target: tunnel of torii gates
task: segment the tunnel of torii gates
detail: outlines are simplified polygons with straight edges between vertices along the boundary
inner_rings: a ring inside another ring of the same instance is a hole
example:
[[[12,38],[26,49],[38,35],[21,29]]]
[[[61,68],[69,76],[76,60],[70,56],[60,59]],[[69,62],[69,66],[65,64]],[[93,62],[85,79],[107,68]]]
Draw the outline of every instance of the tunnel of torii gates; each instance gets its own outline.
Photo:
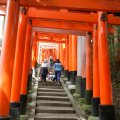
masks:
[[[38,58],[38,43],[44,42],[54,43],[58,44],[58,48],[56,50],[56,58],[59,58],[61,62],[64,69],[65,73],[72,85],[76,85],[76,93],[80,94],[82,98],[85,98],[87,104],[92,104],[92,116],[99,116],[100,120],[115,120],[115,112],[114,107],[112,101],[112,93],[110,71],[110,62],[108,48],[108,44],[107,35],[109,31],[112,35],[115,31],[112,25],[120,25],[120,18],[115,15],[119,15],[120,9],[120,0],[110,0],[112,1],[104,0],[99,1],[87,0],[81,0],[77,1],[73,0],[21,0],[0,0],[0,15],[5,17],[4,35],[3,39],[1,52],[0,77],[0,120],[8,120],[11,118],[9,116],[13,117],[12,113],[17,114],[20,109],[20,114],[22,115],[26,114],[27,92],[27,85],[32,77],[31,68],[35,68],[35,64]]]

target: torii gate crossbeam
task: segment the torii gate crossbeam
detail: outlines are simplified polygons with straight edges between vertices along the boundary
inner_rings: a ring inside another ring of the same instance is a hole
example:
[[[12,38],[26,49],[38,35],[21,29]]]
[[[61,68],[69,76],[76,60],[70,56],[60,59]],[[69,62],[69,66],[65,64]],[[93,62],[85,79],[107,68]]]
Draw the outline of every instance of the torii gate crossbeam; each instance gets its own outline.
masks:
[[[55,9],[59,9],[63,8],[61,9],[77,10],[92,11],[100,11],[115,12],[120,12],[120,0],[98,0],[100,1],[96,0],[42,0],[38,2],[35,0],[20,0],[20,5],[24,6],[33,7],[49,8]],[[7,3],[7,0],[0,0],[0,4],[3,5]]]

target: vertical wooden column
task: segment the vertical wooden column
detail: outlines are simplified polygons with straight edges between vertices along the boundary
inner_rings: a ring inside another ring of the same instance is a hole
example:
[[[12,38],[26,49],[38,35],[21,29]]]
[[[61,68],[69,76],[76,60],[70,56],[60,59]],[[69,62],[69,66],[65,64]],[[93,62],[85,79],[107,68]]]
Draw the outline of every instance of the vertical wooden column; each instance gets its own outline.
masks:
[[[35,48],[34,50],[35,45],[35,41],[33,37],[32,51],[32,67],[34,70],[35,64],[35,60],[34,56]],[[35,38],[35,35],[34,36]],[[43,52],[42,51],[42,53],[43,53]]]
[[[14,109],[14,106],[17,106],[19,108],[18,106],[20,105],[20,96],[21,82],[22,76],[23,60],[24,56],[25,40],[26,33],[27,19],[27,12],[25,8],[23,7],[22,6],[20,13],[21,11],[20,15],[18,27],[17,39],[16,48],[15,57],[15,61],[13,75],[13,81],[12,86],[11,97],[10,101],[11,105],[11,109]]]
[[[57,59],[60,59],[60,43],[58,43],[57,54]]]
[[[66,45],[65,50],[65,76],[68,77],[69,72],[68,74],[69,70],[69,36],[67,36],[65,44]]]
[[[71,44],[72,48],[71,46],[72,50],[71,55],[72,53],[72,59],[71,57],[72,61],[71,62],[72,66],[70,76],[70,80],[72,85],[75,85],[77,72],[77,36],[73,35],[71,35]]]
[[[27,99],[27,85],[28,81],[29,67],[29,59],[28,59],[30,55],[29,53],[30,51],[31,40],[32,28],[32,21],[33,20],[29,19],[27,25],[26,39],[25,44],[25,49],[23,62],[22,77],[21,90],[20,94],[21,98],[21,114],[26,114],[27,101],[26,97]]]
[[[86,83],[86,37],[84,36],[82,36],[82,74],[81,85],[80,88],[81,86],[80,91],[81,98],[84,98],[85,97]]]
[[[37,69],[38,59],[38,48],[39,50],[37,39],[36,37],[35,40],[36,38],[35,42],[36,40],[35,45],[36,45],[35,49],[36,47],[35,52],[35,66]]]
[[[11,93],[12,81],[13,74],[14,62],[15,51],[16,43],[17,30],[18,26],[19,10],[19,0],[7,0],[6,17],[5,22],[4,33],[2,47],[2,51],[0,61],[1,62],[0,69],[0,120],[10,120],[9,115],[9,106]]]
[[[34,34],[32,47],[32,68],[34,69],[36,66],[36,31]]]
[[[77,43],[77,71],[76,84],[76,93],[79,94],[80,94],[80,87],[81,89],[80,85],[81,86],[82,72],[82,36],[78,36]]]
[[[29,48],[30,46],[29,51],[29,58],[26,59],[30,60],[28,62],[28,75],[29,73],[28,78],[28,87],[27,85],[28,90],[31,90],[32,88],[32,76],[33,72],[32,65],[32,51],[33,37],[33,31],[31,34],[30,42],[31,40],[30,44]],[[32,27],[31,25],[30,29]],[[30,31],[29,30],[29,32],[30,32]],[[28,38],[29,38],[29,37],[28,36]]]
[[[72,70],[72,62],[71,64],[72,60],[71,62],[72,58],[72,57],[71,53],[72,51],[71,44],[71,36],[69,34],[69,70],[68,79],[70,82],[70,74]]]
[[[63,47],[62,43],[60,43],[60,61],[62,64],[63,66],[63,56],[61,55],[63,55],[62,51]]]
[[[63,67],[63,72],[64,74],[65,66],[65,44],[63,42],[62,47],[62,55]]]
[[[107,36],[107,24],[106,13],[102,12],[98,12],[98,18],[99,16],[98,21],[98,48],[99,64],[99,71],[100,75],[99,73],[100,85],[100,102],[99,111],[100,109],[99,114],[100,120],[115,120],[115,116],[114,107],[112,104],[112,86],[110,72],[110,67],[109,50]]]
[[[91,33],[88,32],[86,35],[86,89],[85,96],[86,104],[91,104],[91,100],[93,91],[93,87],[92,72],[92,52],[91,37]]]
[[[97,117],[99,116],[99,109],[100,99],[100,95],[99,80],[99,71],[98,56],[98,27],[95,23],[93,29],[93,97],[91,101],[92,106],[92,110],[91,115]]]

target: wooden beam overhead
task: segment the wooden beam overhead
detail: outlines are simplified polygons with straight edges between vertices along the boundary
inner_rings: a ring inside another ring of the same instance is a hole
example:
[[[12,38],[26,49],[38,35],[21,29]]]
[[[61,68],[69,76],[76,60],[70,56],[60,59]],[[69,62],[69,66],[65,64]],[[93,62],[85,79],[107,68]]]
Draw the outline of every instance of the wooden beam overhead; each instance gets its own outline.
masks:
[[[61,39],[61,40],[66,38],[67,36],[68,35],[59,34],[49,33],[45,33],[37,32],[37,37],[41,37],[46,38],[44,37],[48,38],[46,37],[51,38],[56,38]]]
[[[38,27],[53,28],[67,30],[72,30],[83,31],[87,31],[91,32],[93,29],[93,25],[90,25],[78,23],[69,22],[61,21],[48,21],[37,19],[33,19],[32,25],[34,26],[32,27]]]
[[[120,12],[120,0],[20,0],[20,5],[24,6],[35,7],[45,8],[60,9],[78,10],[89,11],[101,11],[116,12]],[[0,4],[6,4],[7,0],[0,0]]]
[[[84,22],[92,22],[97,23],[97,21],[98,15],[96,14],[80,13],[72,12],[63,12],[52,10],[40,10],[36,8],[29,8],[28,15],[29,17],[34,18],[47,19],[60,20],[65,21],[69,21]]]
[[[96,13],[91,13],[93,14],[88,13],[84,13],[76,12],[78,13],[73,12],[75,13],[71,12],[65,12],[55,11],[51,10],[53,11],[47,10],[41,10],[34,8],[30,8],[28,14],[29,17],[36,18],[44,19],[55,20],[70,21],[80,22],[84,22],[97,23],[98,21],[98,14]],[[119,25],[120,25],[120,17],[115,16],[112,14],[108,14],[107,17],[108,24]]]
[[[78,22],[96,23],[98,22],[98,14],[94,13],[90,13],[92,14],[83,12],[82,13],[80,12],[65,12],[61,11],[63,12],[52,10],[40,10],[36,8],[32,8],[34,7],[30,8],[29,7],[28,16],[32,18],[36,18],[51,20],[67,21]],[[116,16],[115,16],[112,14],[108,14],[107,17],[108,24],[119,25],[120,25],[120,17]],[[3,16],[6,14],[6,7],[4,7],[0,6],[0,15],[4,15]]]
[[[38,42],[42,42],[53,43],[65,43],[65,41],[64,41],[60,40],[62,41],[58,40],[60,41],[54,40],[47,40],[41,39],[37,39]]]
[[[86,32],[82,31],[72,30],[68,30],[58,29],[52,28],[38,27],[33,27],[33,31],[40,32],[54,33],[62,34],[71,35],[76,35],[85,36],[86,34]]]

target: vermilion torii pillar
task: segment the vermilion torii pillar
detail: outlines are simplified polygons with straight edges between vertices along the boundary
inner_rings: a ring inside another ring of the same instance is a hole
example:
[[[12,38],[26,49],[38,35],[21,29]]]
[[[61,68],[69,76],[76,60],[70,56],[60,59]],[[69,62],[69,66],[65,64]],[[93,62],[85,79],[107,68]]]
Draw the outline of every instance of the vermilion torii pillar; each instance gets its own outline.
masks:
[[[72,68],[71,66],[70,79],[72,85],[75,85],[77,72],[77,36],[73,35],[71,35],[71,47],[72,45],[71,50],[72,48],[71,52],[72,50],[71,55],[71,60],[72,58],[71,64]]]
[[[80,92],[81,98],[84,98],[85,97],[86,83],[86,37],[84,36],[82,36],[82,75],[80,76],[82,76],[80,88]]]
[[[36,47],[37,37],[36,39],[37,36],[35,31],[34,35],[33,40],[34,38],[32,48],[32,68],[35,68],[36,66],[35,67],[36,63]]]
[[[63,45],[64,44],[60,43],[60,61],[62,64],[62,68],[63,66]]]
[[[69,68],[68,81],[70,81],[70,74],[72,70],[72,66],[71,61],[72,63],[72,58],[71,51],[72,53],[71,42],[71,38],[69,34]]]
[[[78,36],[77,43],[77,71],[76,84],[76,93],[79,94],[80,94],[80,88],[82,76],[82,36]]]
[[[14,110],[16,107],[16,114],[18,114],[20,107],[20,94],[21,84],[23,63],[24,54],[25,42],[26,27],[27,25],[27,12],[26,8],[22,7],[20,13],[19,23],[18,26],[17,41],[16,45],[15,58],[14,68],[13,75],[12,89],[11,92],[11,98],[10,100],[11,110]],[[15,116],[18,117],[20,116]]]
[[[86,35],[86,89],[85,96],[86,104],[91,104],[91,101],[93,88],[92,73],[92,52],[91,37],[91,33],[88,32]]]
[[[66,39],[65,46],[65,76],[68,77],[69,67],[69,35]]]
[[[15,52],[16,42],[17,30],[18,26],[19,10],[19,0],[8,0],[7,3],[7,9],[5,23],[4,34],[2,46],[2,50],[0,63],[1,61],[0,70],[0,120],[10,120],[9,115],[9,106],[11,93],[12,79],[13,74],[14,60]]]
[[[94,24],[93,31],[93,97],[91,101],[92,106],[92,110],[91,115],[97,117],[99,116],[99,110],[100,98],[100,94],[99,79],[99,71],[98,56],[98,25],[96,24]]]
[[[58,43],[57,54],[57,59],[60,59],[60,43]]]
[[[62,52],[63,56],[62,58],[63,64],[63,73],[65,69],[65,44],[63,43],[62,42],[63,46]]]
[[[100,75],[99,73],[100,87],[100,98],[99,115],[99,119],[102,120],[115,120],[115,115],[114,106],[112,104],[112,86],[110,72],[110,64],[109,53],[108,49],[109,51],[107,36],[107,24],[106,13],[102,12],[98,12],[98,49],[99,67],[99,71]]]
[[[28,78],[29,72],[29,61],[31,61],[27,58],[30,58],[30,51],[31,43],[32,29],[32,20],[30,19],[28,20],[27,29],[26,36],[25,47],[24,56],[23,67],[22,72],[23,70],[22,74],[22,78],[21,89],[21,114],[26,114],[27,100],[27,86],[28,80],[29,76]]]

